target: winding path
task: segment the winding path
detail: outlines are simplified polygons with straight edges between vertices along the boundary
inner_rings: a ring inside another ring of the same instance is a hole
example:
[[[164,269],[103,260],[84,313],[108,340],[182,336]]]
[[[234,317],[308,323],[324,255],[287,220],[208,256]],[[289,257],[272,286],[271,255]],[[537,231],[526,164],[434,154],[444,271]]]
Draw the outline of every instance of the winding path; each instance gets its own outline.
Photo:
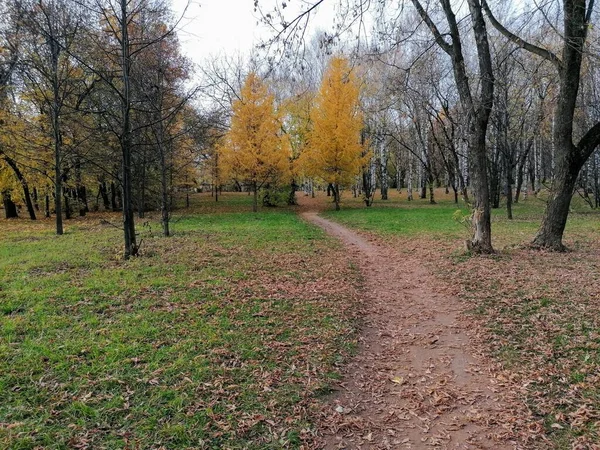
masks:
[[[460,302],[444,293],[439,284],[423,267],[414,255],[407,255],[319,216],[314,212],[304,212],[301,216],[342,241],[349,251],[349,256],[359,267],[364,278],[364,322],[358,352],[345,368],[343,378],[325,410],[323,421],[324,449],[503,449],[518,448],[509,438],[509,426],[503,415],[502,389],[489,369],[473,355],[465,329],[469,324],[460,319]]]

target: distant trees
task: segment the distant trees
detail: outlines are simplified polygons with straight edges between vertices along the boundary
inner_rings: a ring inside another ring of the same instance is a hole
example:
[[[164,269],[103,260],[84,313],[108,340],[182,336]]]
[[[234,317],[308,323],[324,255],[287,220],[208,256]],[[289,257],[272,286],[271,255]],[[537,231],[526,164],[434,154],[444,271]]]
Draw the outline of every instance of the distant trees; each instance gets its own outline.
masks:
[[[302,38],[301,27],[321,2],[307,3],[298,19],[282,21],[283,54],[297,63],[274,64],[273,53],[261,58],[226,57],[203,65],[203,101],[191,107],[190,102],[196,91],[185,88],[193,71],[181,52],[169,9],[162,0],[94,0],[82,3],[59,0],[8,0],[0,5],[0,191],[6,216],[15,216],[23,204],[30,218],[55,214],[58,235],[75,208],[82,215],[92,208],[123,211],[124,258],[138,252],[134,214],[142,218],[147,210],[160,210],[163,234],[168,235],[175,190],[191,188],[197,180],[195,166],[204,166],[205,180],[216,192],[231,179],[235,189],[253,190],[256,211],[260,189],[282,188],[278,196],[293,204],[298,185],[310,194],[316,185],[328,186],[339,209],[341,189],[351,188],[355,196],[362,194],[369,206],[378,187],[384,200],[390,188],[405,189],[410,200],[416,190],[434,204],[434,188],[443,187],[472,206],[473,234],[467,245],[475,252],[492,252],[490,209],[506,206],[508,217],[513,217],[512,205],[534,194],[549,202],[534,245],[563,251],[562,237],[574,193],[579,193],[591,207],[600,207],[600,145],[599,63],[588,55],[597,53],[597,31],[592,26],[597,16],[593,0],[564,0],[529,6],[515,14],[507,6],[497,18],[492,0],[468,0],[463,9],[450,0],[417,0],[377,3],[377,33],[352,53],[352,60],[332,56],[332,46],[342,39],[343,22],[338,23],[338,36],[319,31],[297,56],[289,49]],[[281,7],[264,19],[272,25],[290,9]],[[347,15],[352,22],[365,13],[365,3],[357,0],[356,14]]]
[[[469,249],[478,253],[488,253],[493,252],[491,232],[491,214],[487,162],[487,132],[494,101],[494,75],[486,25],[484,19],[482,6],[479,0],[468,0],[472,31],[475,39],[478,64],[478,73],[479,89],[477,90],[471,85],[463,51],[464,38],[461,34],[456,15],[450,0],[439,0],[446,22],[445,26],[450,41],[449,43],[419,0],[411,0],[417,12],[430,30],[438,46],[451,58],[454,77],[462,109],[467,119],[465,128],[467,133],[465,137],[469,148],[470,175],[474,193],[473,212],[472,216],[473,232],[472,238],[467,244]]]
[[[563,22],[562,31],[558,33],[562,52],[558,54],[551,49],[533,44],[512,32],[497,20],[486,0],[481,0],[490,21],[499,32],[517,46],[551,63],[557,70],[559,87],[554,115],[553,134],[556,155],[555,170],[547,208],[540,228],[533,242],[537,246],[559,251],[565,250],[562,239],[568,216],[570,204],[581,169],[600,143],[600,120],[581,130],[576,130],[575,117],[578,106],[578,96],[581,84],[582,68],[592,17],[594,13],[594,0],[562,0],[562,11],[555,11]]]
[[[57,0],[10,0],[2,5],[0,23],[0,180],[3,196],[12,216],[16,212],[11,199],[24,201],[33,219],[39,207],[39,195],[46,195],[46,215],[55,214],[57,235],[63,233],[63,218],[70,219],[72,206],[77,205],[81,216],[91,209],[123,210],[124,258],[136,255],[138,248],[134,219],[135,210],[142,216],[147,209],[161,209],[164,235],[169,235],[168,222],[175,188],[193,186],[195,176],[192,169],[195,163],[193,128],[202,126],[205,118],[186,106],[194,92],[186,89],[184,84],[189,76],[189,64],[181,55],[169,9],[161,0],[96,0],[82,4]],[[92,189],[98,189],[94,206]]]

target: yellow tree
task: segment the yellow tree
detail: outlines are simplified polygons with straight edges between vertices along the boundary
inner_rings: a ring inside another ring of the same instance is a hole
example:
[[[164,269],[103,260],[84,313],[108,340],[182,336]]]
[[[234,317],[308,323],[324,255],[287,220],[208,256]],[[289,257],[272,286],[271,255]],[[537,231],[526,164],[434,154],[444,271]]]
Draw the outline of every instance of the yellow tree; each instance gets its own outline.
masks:
[[[274,96],[268,92],[267,87],[256,74],[250,72],[241,91],[240,98],[232,103],[233,113],[230,129],[226,136],[221,155],[224,164],[230,177],[249,186],[254,194],[253,209],[256,213],[258,206],[258,190],[268,183],[278,183],[287,177],[289,173],[290,158],[289,145],[282,137],[281,128],[274,106]]]
[[[295,191],[298,187],[296,183],[300,178],[302,174],[301,156],[307,147],[311,126],[310,117],[310,113],[314,100],[314,91],[307,90],[299,94],[293,96],[285,101],[283,105],[284,114],[284,128],[290,145],[291,171],[292,188],[288,200],[289,205],[296,204],[295,197]]]
[[[370,153],[365,155],[365,147],[361,142],[361,133],[363,126],[363,119],[359,106],[359,87],[356,77],[345,58],[335,57],[331,61],[324,75],[321,86],[310,115],[312,126],[306,151],[302,155],[302,165],[307,176],[320,178],[327,183],[333,184],[334,190],[334,199],[336,211],[340,209],[340,187],[352,183],[370,157]]]

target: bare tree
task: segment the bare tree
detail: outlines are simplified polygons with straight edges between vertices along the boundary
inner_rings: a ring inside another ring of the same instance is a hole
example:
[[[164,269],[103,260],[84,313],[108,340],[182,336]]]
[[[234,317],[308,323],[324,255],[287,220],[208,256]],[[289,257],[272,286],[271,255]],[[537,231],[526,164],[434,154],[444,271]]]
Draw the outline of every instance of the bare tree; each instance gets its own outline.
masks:
[[[511,31],[497,20],[486,0],[482,0],[483,7],[492,25],[517,46],[552,63],[557,69],[559,81],[559,94],[554,116],[554,125],[553,136],[556,147],[555,173],[548,202],[540,228],[533,242],[534,246],[560,251],[566,250],[562,240],[577,179],[581,169],[600,142],[600,121],[586,130],[575,143],[574,121],[581,78],[582,63],[594,8],[594,0],[562,0],[563,29],[560,33],[562,44],[562,52],[561,56],[548,49],[532,44]]]
[[[478,253],[493,253],[491,237],[491,219],[489,195],[486,142],[489,120],[494,100],[494,78],[487,32],[480,0],[467,0],[471,16],[472,30],[475,38],[479,68],[478,80],[480,85],[477,99],[473,94],[473,89],[470,83],[463,52],[463,42],[458,21],[450,0],[439,0],[446,23],[447,31],[442,33],[429,12],[423,6],[420,0],[411,0],[418,13],[433,35],[436,43],[451,58],[455,81],[458,90],[463,111],[467,117],[468,143],[471,181],[474,193],[473,213],[472,217],[473,235],[467,246],[472,251]],[[450,42],[446,41],[446,36],[450,37]]]

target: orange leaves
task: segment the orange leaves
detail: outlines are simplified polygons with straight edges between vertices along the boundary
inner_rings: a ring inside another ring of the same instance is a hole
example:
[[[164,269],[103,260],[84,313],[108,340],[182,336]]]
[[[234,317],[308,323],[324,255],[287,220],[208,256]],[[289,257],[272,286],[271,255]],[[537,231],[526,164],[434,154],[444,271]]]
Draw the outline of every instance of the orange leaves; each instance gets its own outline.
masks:
[[[346,59],[336,56],[331,62],[323,78],[321,86],[310,115],[312,127],[309,137],[308,147],[302,158],[302,164],[306,175],[320,178],[329,183],[340,185],[352,182],[365,162],[364,147],[361,141],[361,133],[363,126],[363,118],[359,108],[359,87],[354,73],[351,69]]]
[[[289,142],[281,138],[281,126],[274,105],[274,96],[268,92],[267,87],[255,73],[249,73],[241,92],[240,99],[233,102],[233,115],[230,129],[220,150],[227,177],[252,185],[255,190],[265,184],[279,181],[287,176],[289,172],[290,158]]]

